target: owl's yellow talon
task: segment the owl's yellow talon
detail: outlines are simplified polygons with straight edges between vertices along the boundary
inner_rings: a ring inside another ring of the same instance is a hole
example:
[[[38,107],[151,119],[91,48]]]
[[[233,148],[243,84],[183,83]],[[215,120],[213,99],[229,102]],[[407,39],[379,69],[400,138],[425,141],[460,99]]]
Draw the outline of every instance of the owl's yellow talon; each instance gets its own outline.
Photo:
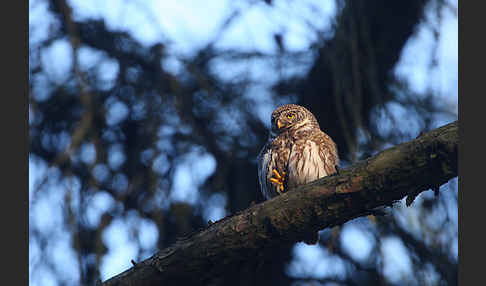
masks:
[[[277,170],[273,169],[272,172],[274,175],[274,177],[271,177],[270,180],[273,183],[277,185],[278,185],[278,187],[277,191],[279,191],[279,193],[283,193],[284,192],[284,188],[283,184],[285,179],[285,172],[282,172],[282,175],[279,174]]]
[[[272,170],[273,174],[278,178],[276,179],[282,180],[282,176],[279,176],[281,175],[277,172],[278,171],[274,169]],[[284,174],[286,173],[282,172],[284,176]]]

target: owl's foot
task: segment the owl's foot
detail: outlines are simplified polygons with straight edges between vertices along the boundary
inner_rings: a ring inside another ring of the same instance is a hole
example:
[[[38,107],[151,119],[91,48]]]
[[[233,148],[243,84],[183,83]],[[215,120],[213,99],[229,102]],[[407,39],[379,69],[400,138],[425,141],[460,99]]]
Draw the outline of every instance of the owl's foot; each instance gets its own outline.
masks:
[[[285,172],[282,172],[282,175],[279,174],[277,170],[273,169],[272,171],[274,175],[270,179],[270,181],[278,186],[277,190],[280,194],[284,192],[284,185],[283,185],[285,178]]]

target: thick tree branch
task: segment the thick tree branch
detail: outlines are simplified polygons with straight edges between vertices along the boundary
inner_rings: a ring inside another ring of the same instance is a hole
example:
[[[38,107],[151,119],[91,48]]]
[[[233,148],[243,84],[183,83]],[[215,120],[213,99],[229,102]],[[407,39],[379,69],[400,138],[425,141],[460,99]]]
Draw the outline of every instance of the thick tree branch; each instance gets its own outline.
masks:
[[[215,281],[226,271],[233,271],[248,261],[269,257],[282,246],[298,242],[321,229],[338,225],[365,214],[375,207],[391,205],[394,201],[441,185],[457,175],[458,125],[457,121],[425,134],[414,140],[383,151],[375,156],[340,171],[340,174],[324,178],[286,193],[271,200],[253,206],[241,212],[223,219],[196,233],[177,241],[174,245],[162,250],[128,270],[106,281],[103,285],[167,285],[187,283],[194,284],[210,284]]]

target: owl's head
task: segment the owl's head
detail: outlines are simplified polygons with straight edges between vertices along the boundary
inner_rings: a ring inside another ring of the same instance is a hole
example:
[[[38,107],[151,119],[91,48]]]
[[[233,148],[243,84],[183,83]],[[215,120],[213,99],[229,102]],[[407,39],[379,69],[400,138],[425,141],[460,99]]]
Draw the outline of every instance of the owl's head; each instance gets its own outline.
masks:
[[[287,130],[302,130],[314,128],[319,128],[318,122],[312,113],[308,110],[302,106],[297,105],[293,104],[288,104],[279,107],[275,109],[272,113],[271,118],[271,130],[273,134],[279,134]]]

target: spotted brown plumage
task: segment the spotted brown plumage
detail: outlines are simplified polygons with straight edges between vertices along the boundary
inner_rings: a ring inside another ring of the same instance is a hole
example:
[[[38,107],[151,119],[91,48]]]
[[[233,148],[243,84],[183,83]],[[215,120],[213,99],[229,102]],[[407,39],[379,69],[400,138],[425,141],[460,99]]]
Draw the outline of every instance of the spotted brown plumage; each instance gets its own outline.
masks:
[[[271,116],[271,128],[269,138],[258,156],[258,173],[262,193],[266,199],[272,198],[286,191],[291,188],[311,182],[325,176],[335,173],[339,160],[336,146],[332,139],[320,129],[318,122],[312,113],[304,107],[292,104],[281,106],[274,110]]]

